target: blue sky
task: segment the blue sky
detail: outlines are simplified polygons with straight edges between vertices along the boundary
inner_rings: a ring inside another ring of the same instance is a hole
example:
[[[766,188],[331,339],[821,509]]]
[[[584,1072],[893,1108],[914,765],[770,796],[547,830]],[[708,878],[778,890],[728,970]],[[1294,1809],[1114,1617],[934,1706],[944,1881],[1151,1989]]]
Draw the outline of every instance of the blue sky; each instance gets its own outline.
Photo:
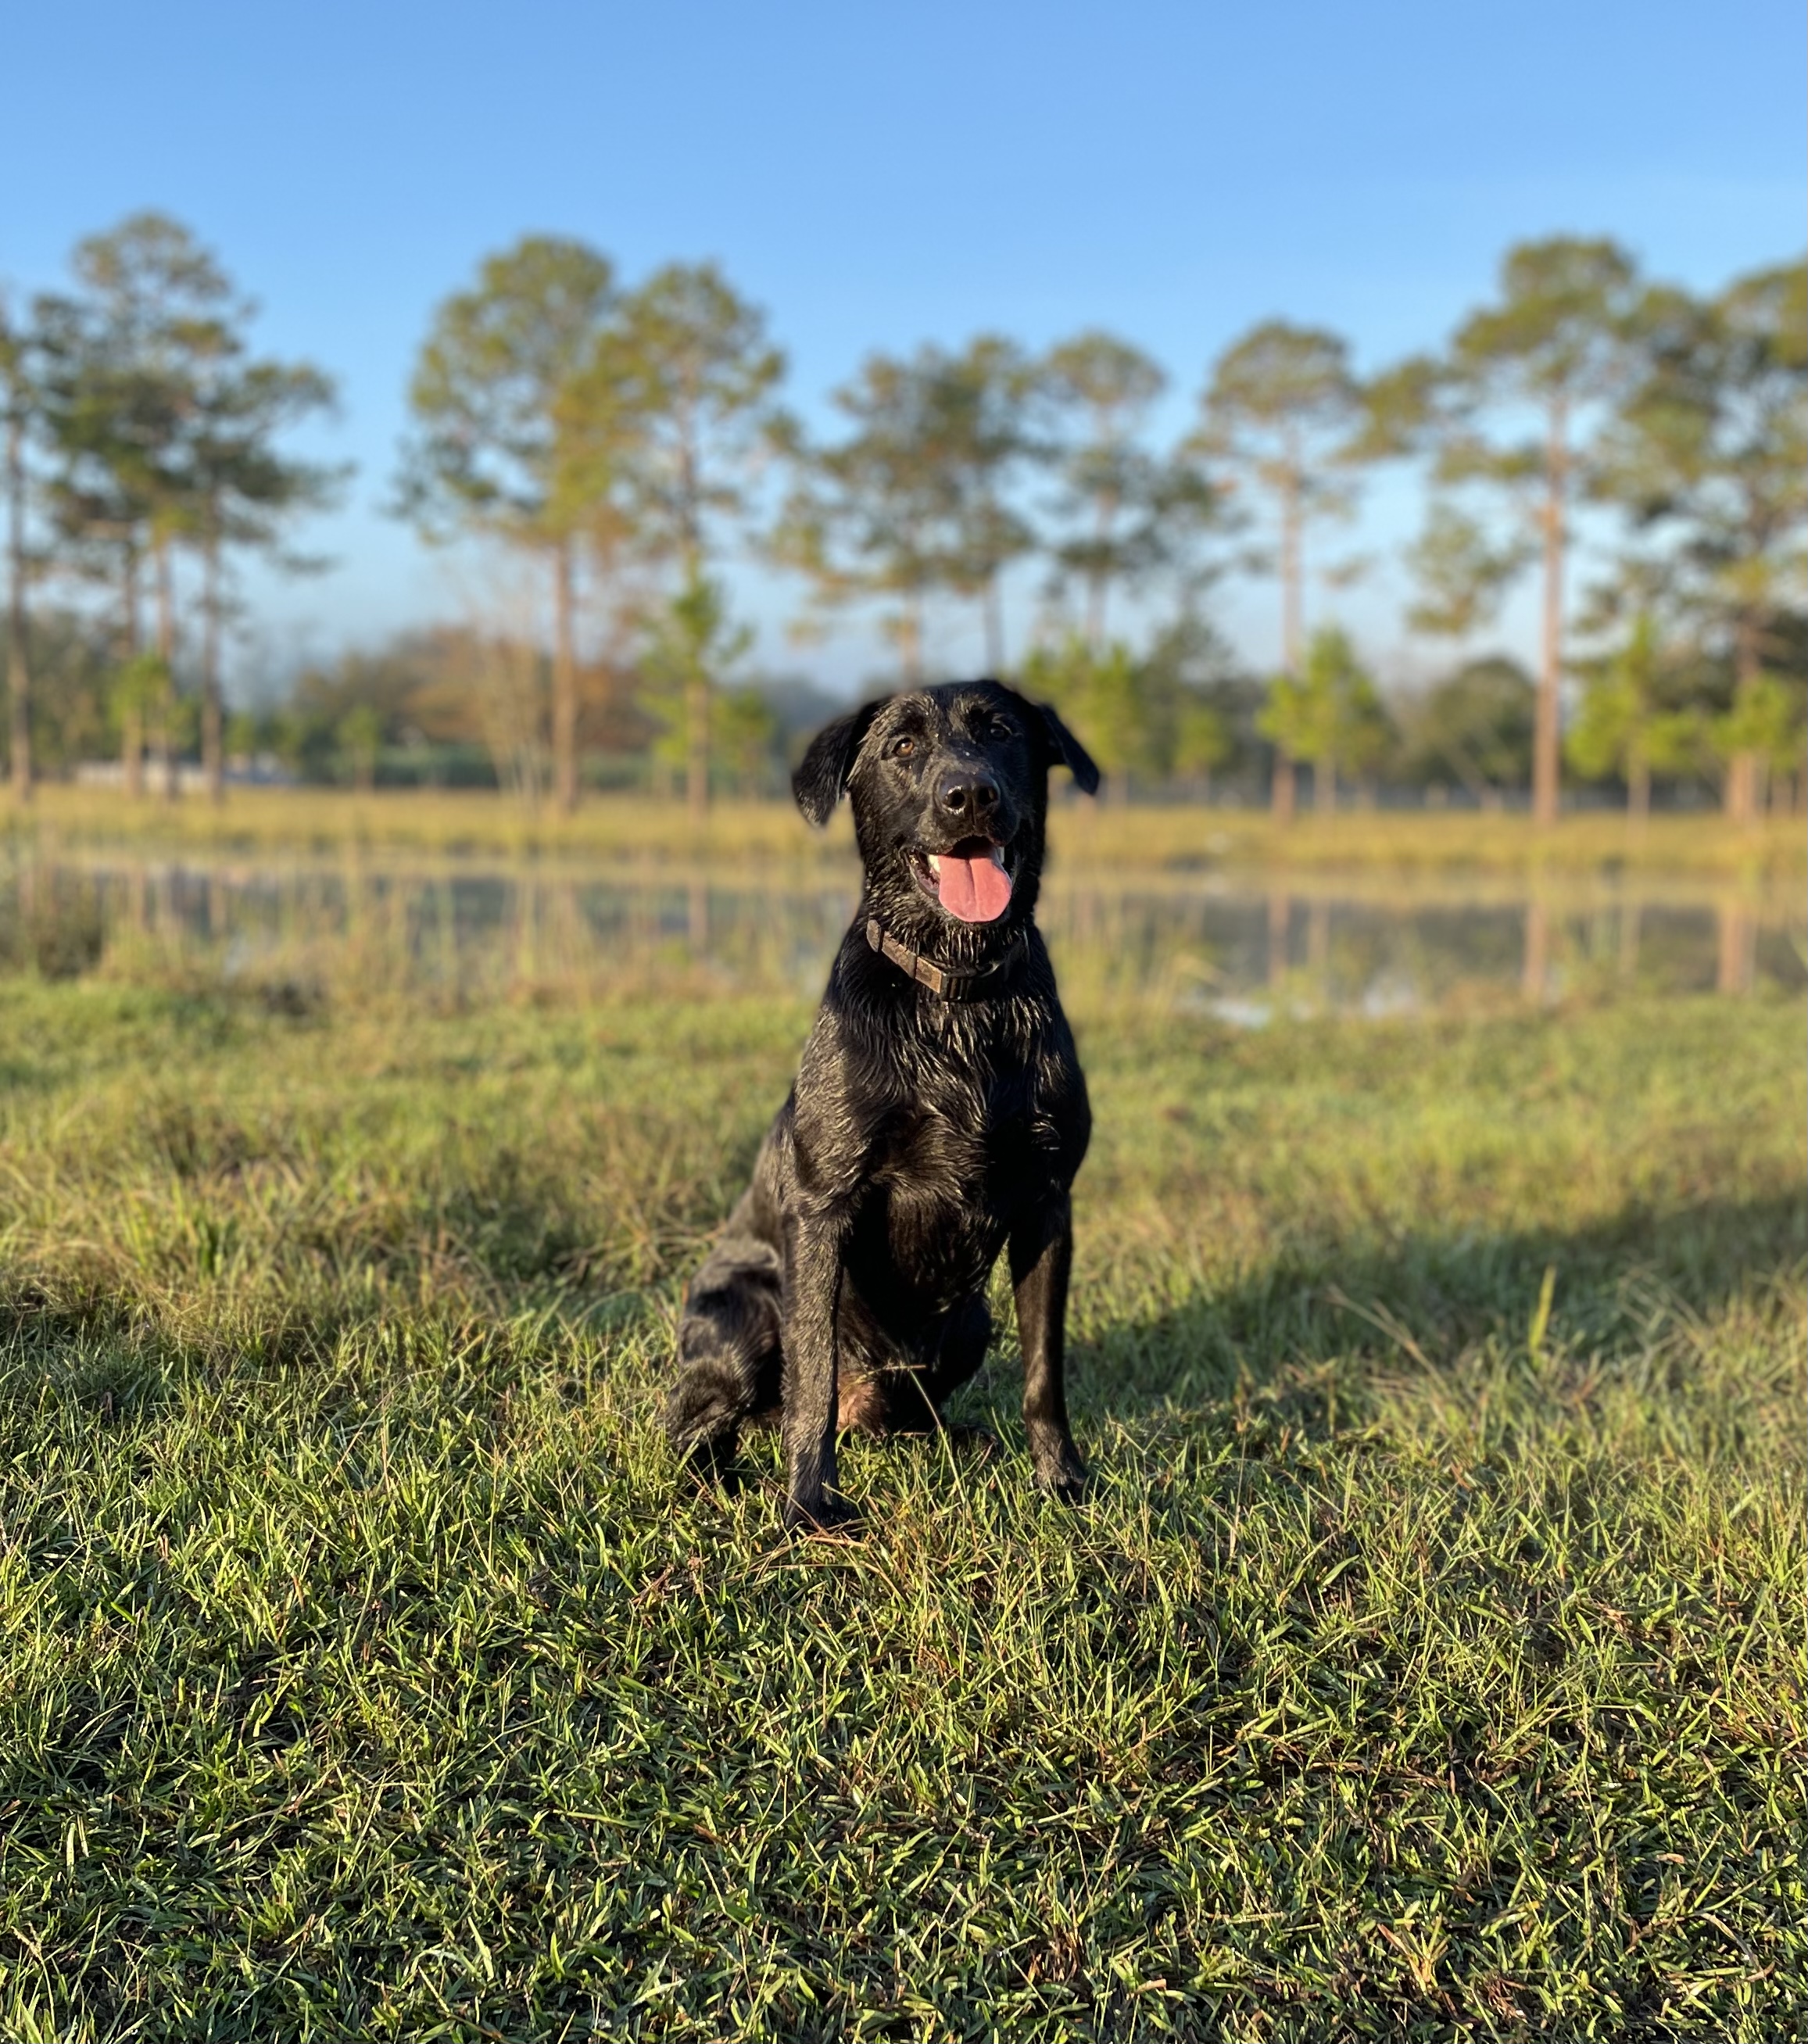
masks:
[[[1508,241],[1560,230],[1616,234],[1655,271],[1702,287],[1802,246],[1805,25],[1798,0],[1581,0],[1365,6],[915,0],[912,5],[593,4],[243,6],[70,2],[12,10],[6,60],[17,86],[0,132],[0,279],[29,290],[56,282],[73,240],[147,205],[186,219],[262,303],[262,345],[318,360],[340,378],[343,411],[317,448],[359,467],[344,507],[305,536],[336,565],[305,582],[253,582],[256,628],[242,672],[451,610],[458,601],[443,564],[382,514],[411,359],[435,301],[466,280],[478,256],[529,229],[582,235],[612,255],[631,280],[662,259],[714,257],[765,307],[792,360],[791,398],[808,415],[866,352],[999,328],[1037,344],[1101,323],[1150,348],[1175,378],[1164,424],[1181,428],[1211,355],[1257,319],[1278,313],[1345,331],[1365,367],[1438,340],[1480,298]],[[799,651],[781,630],[797,593],[743,575],[741,600],[762,624],[765,659],[850,686],[878,657],[859,632]],[[1384,659],[1412,663],[1398,634],[1399,578],[1385,571],[1338,604]],[[1251,659],[1273,655],[1273,591],[1254,583],[1224,591],[1222,620]],[[1385,550],[1411,521],[1407,492],[1382,491],[1361,541]],[[950,663],[978,657],[962,625],[943,642]]]

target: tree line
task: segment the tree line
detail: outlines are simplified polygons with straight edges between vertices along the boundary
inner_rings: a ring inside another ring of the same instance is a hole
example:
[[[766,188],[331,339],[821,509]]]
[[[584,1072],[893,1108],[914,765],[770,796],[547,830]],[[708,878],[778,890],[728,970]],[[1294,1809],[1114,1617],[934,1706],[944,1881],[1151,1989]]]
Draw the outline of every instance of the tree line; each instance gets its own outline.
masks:
[[[1168,372],[1122,336],[1091,329],[1038,352],[998,334],[866,359],[812,430],[785,403],[785,361],[764,316],[714,264],[670,264],[633,283],[581,240],[533,235],[489,257],[432,313],[415,363],[390,508],[433,544],[458,543],[490,564],[486,594],[463,623],[308,675],[261,732],[301,759],[328,751],[363,778],[401,733],[480,747],[501,780],[570,809],[598,752],[647,756],[702,809],[716,779],[756,785],[786,729],[781,704],[754,681],[727,571],[750,559],[797,578],[805,632],[860,613],[879,624],[904,682],[931,674],[936,628],[970,617],[988,667],[1071,711],[1119,784],[1194,786],[1261,763],[1277,813],[1291,814],[1303,764],[1320,806],[1383,776],[1463,787],[1483,801],[1529,781],[1534,816],[1555,817],[1562,774],[1620,782],[1641,811],[1656,778],[1714,785],[1737,818],[1795,784],[1808,732],[1808,265],[1765,268],[1702,296],[1652,279],[1612,240],[1556,237],[1510,248],[1491,294],[1435,349],[1361,375],[1343,337],[1278,319],[1256,325],[1207,367],[1188,427],[1170,443],[1154,432]],[[330,376],[255,351],[249,305],[215,258],[179,222],[146,213],[77,245],[71,288],[0,307],[8,572],[8,749],[13,788],[29,796],[35,766],[116,746],[129,790],[174,787],[177,757],[195,751],[217,796],[229,744],[220,655],[247,557],[305,568],[289,544],[299,520],[331,503],[347,475],[290,451],[293,429],[333,405]],[[1409,699],[1383,690],[1334,614],[1307,618],[1311,592],[1336,593],[1373,565],[1331,545],[1377,474],[1396,464],[1422,482],[1426,512],[1408,555],[1414,633],[1472,646],[1524,577],[1536,577],[1541,619],[1536,675],[1500,655],[1457,660],[1438,685]],[[1278,590],[1280,662],[1268,676],[1242,670],[1211,623],[1215,590],[1244,574],[1270,578]],[[1009,598],[1029,586],[1034,621],[1015,643]]]

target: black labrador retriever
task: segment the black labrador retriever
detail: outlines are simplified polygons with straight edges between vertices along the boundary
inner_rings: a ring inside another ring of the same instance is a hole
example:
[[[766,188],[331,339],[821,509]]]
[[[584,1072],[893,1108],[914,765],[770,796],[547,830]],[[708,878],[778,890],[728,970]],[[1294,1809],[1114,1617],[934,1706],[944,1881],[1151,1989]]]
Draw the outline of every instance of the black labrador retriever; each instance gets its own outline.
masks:
[[[853,1516],[835,1487],[837,1433],[931,1431],[949,1396],[980,1367],[992,1330],[985,1292],[1000,1250],[1008,1251],[1025,1366],[1023,1412],[1036,1478],[1059,1497],[1077,1499],[1086,1473],[1069,1431],[1063,1386],[1065,1313],[1071,1255],[1070,1187],[1088,1147],[1091,1120],[1084,1078],[1034,914],[1044,851],[1048,770],[1061,763],[1091,794],[1100,771],[1058,716],[993,681],[930,687],[864,705],[816,736],[793,780],[800,809],[819,828],[847,792],[864,867],[863,897],[837,958],[793,1089],[762,1144],[749,1187],[687,1292],[678,1334],[680,1373],[665,1405],[666,1427],[679,1452],[704,1470],[727,1470],[743,1424],[780,1419],[786,1470],[785,1523],[792,1528],[824,1527]]]

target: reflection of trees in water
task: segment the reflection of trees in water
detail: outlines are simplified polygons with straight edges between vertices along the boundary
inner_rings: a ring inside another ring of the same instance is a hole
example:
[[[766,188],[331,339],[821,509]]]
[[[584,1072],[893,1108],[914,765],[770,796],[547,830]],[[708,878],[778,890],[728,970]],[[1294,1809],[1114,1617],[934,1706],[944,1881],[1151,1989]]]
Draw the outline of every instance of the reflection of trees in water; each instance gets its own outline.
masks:
[[[1617,964],[1621,978],[1629,981],[1637,978],[1642,912],[1640,897],[1634,893],[1623,897],[1620,905]]]
[[[1534,896],[1527,902],[1524,912],[1524,942],[1521,983],[1522,995],[1530,1003],[1542,1004],[1549,986],[1549,917],[1548,905],[1541,897]]]
[[[1284,981],[1288,967],[1288,944],[1292,907],[1291,898],[1284,891],[1270,893],[1267,906],[1267,976],[1270,986],[1277,987]]]
[[[85,889],[90,920],[108,943],[137,947],[144,960],[234,974],[295,970],[353,984],[483,990],[566,982],[600,988],[628,974],[708,962],[728,985],[805,989],[820,982],[854,905],[850,888],[750,885],[720,870],[664,871],[647,859],[602,875],[571,870],[408,870],[352,851],[334,862],[280,867],[139,860],[83,864],[23,861],[0,870],[0,928],[60,920]],[[1667,989],[1748,993],[1760,984],[1800,986],[1805,961],[1783,905],[1730,893],[1718,902],[1653,900],[1648,892],[1469,902],[1345,898],[1298,882],[1142,891],[1067,886],[1046,893],[1040,917],[1060,973],[1081,974],[1072,990],[1105,989],[1188,1002],[1295,993],[1319,1009],[1435,1005],[1468,986],[1513,989],[1536,1001],[1595,974]]]
[[[688,883],[687,919],[689,941],[700,959],[707,955],[710,941],[709,891],[706,880],[695,877]]]
[[[1311,985],[1321,1003],[1328,1001],[1330,957],[1330,904],[1322,898],[1313,901],[1309,906],[1307,921],[1307,968]]]
[[[1752,992],[1756,982],[1757,920],[1750,904],[1741,897],[1725,897],[1717,906],[1717,958],[1716,990],[1722,994],[1741,995]]]

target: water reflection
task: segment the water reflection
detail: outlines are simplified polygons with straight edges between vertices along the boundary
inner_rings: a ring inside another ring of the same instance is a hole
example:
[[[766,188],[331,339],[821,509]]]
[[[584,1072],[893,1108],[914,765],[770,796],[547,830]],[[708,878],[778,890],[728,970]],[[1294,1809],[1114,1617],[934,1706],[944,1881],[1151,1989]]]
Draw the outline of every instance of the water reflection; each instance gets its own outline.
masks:
[[[695,989],[770,989],[814,993],[855,905],[854,886],[758,869],[662,870],[649,862],[600,869],[372,859],[229,861],[131,859],[97,855],[0,866],[0,967],[64,976],[96,968],[167,970],[312,986],[490,995],[562,986],[593,991],[660,980]],[[1434,1006],[1480,989],[1542,1003],[1595,981],[1742,996],[1766,985],[1799,989],[1806,982],[1799,904],[1784,896],[1601,883],[1527,895],[1460,881],[1406,885],[1303,878],[1146,875],[1110,888],[1058,874],[1045,889],[1040,918],[1064,981],[1073,993],[1130,994],[1254,1024],[1279,1011],[1379,1013]]]
[[[1716,988],[1719,993],[1741,995],[1752,992],[1757,982],[1760,921],[1749,901],[1730,897],[1717,905],[1718,949]]]
[[[1477,987],[1516,988],[1522,1000],[1545,1005],[1588,982],[1663,991],[1749,993],[1763,986],[1798,990],[1808,980],[1801,906],[1782,898],[1687,891],[1672,896],[1643,887],[1474,899],[1418,886],[1390,895],[1339,893],[1321,882],[1283,889],[1271,884],[1259,897],[1227,889],[1201,906],[1201,923],[1211,939],[1191,1002],[1249,1023],[1285,1009],[1372,1014],[1436,1005]],[[1157,926],[1173,926],[1173,910],[1156,912]],[[1136,920],[1137,899],[1125,897],[1127,920]]]
[[[1520,989],[1526,1001],[1535,1004],[1542,1003],[1549,995],[1550,977],[1550,924],[1549,905],[1542,897],[1535,896],[1528,901],[1524,910],[1524,940]]]

